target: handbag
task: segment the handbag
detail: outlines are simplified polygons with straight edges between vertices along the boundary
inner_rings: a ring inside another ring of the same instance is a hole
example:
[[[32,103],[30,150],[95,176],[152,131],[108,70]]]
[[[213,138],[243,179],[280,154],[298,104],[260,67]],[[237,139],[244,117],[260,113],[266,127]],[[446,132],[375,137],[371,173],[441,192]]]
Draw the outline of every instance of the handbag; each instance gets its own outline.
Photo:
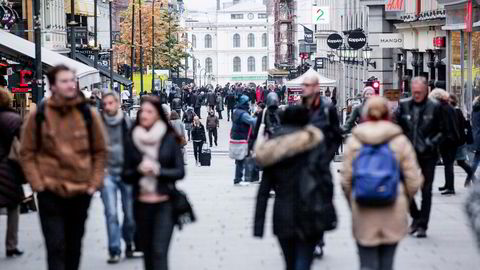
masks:
[[[257,134],[257,138],[255,142],[254,148],[255,150],[255,146],[263,144],[268,138],[266,134],[265,133],[266,126],[265,121],[266,110],[264,109],[262,113],[262,116],[260,126]]]
[[[196,217],[191,204],[188,199],[186,193],[176,188],[175,184],[172,184],[171,189],[171,195],[170,193],[172,204],[173,211],[173,216],[174,222],[178,227],[181,230],[185,224],[189,224],[196,221]]]

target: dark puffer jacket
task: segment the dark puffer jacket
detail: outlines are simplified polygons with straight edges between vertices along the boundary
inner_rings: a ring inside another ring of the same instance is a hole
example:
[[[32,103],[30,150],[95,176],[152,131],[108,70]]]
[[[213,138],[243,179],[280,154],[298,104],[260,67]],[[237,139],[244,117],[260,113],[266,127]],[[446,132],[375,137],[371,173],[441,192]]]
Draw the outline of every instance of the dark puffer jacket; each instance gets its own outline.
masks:
[[[19,178],[22,178],[19,173],[21,168],[13,166],[13,165],[8,159],[8,157],[14,137],[19,135],[22,122],[21,116],[12,111],[5,109],[0,109],[0,187],[0,207],[15,205],[19,203],[24,197],[21,185],[24,180]]]
[[[474,142],[473,149],[476,151],[480,151],[480,100],[476,100],[473,104],[472,111],[471,123]]]
[[[331,179],[329,168],[329,161],[326,151],[326,145],[324,142],[324,137],[320,129],[310,125],[305,127],[283,126],[275,135],[275,137],[269,140],[261,146],[255,146],[256,159],[259,164],[264,167],[264,175],[258,193],[255,216],[254,227],[254,235],[258,237],[263,236],[266,210],[270,190],[274,190],[276,195],[273,213],[273,231],[276,236],[280,238],[300,237],[300,233],[299,216],[297,215],[300,190],[299,181],[309,168],[315,168],[327,178]],[[313,161],[310,155],[314,155],[322,158],[314,159],[316,164],[311,164]]]

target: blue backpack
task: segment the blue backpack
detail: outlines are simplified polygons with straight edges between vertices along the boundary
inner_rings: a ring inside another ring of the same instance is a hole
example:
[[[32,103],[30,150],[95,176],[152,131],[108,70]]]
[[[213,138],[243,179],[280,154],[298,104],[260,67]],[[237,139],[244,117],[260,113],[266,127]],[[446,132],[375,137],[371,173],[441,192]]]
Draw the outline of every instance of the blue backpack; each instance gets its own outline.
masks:
[[[384,206],[393,204],[397,197],[398,184],[401,178],[400,167],[393,151],[389,148],[388,143],[377,145],[365,145],[361,148],[359,153],[353,162],[353,196],[359,205],[370,206]]]

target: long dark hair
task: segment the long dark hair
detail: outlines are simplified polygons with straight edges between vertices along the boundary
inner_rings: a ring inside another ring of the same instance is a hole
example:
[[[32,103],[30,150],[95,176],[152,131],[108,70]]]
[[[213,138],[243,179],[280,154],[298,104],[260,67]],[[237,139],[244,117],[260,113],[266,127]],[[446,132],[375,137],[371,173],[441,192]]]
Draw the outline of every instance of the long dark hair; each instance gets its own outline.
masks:
[[[141,105],[145,103],[149,103],[153,105],[160,117],[167,127],[167,133],[173,134],[176,138],[177,143],[181,142],[181,139],[170,123],[169,119],[167,117],[166,113],[163,108],[159,97],[155,96],[145,96],[142,98]],[[137,115],[136,121],[135,125],[140,125],[139,121],[141,110],[142,109],[140,109]]]

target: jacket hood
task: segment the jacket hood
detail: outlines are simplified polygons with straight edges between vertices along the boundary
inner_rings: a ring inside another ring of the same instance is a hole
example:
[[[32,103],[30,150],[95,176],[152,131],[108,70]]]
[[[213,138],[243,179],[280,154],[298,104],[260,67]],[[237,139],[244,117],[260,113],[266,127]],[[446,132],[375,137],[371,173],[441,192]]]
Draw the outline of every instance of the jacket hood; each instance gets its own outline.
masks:
[[[352,130],[352,135],[362,143],[365,144],[378,145],[386,142],[397,136],[402,134],[401,128],[397,125],[391,122],[387,121],[377,121],[375,122],[371,121],[369,122],[365,122],[359,125]]]
[[[305,127],[293,132],[273,138],[260,145],[257,144],[254,149],[257,162],[262,166],[269,166],[277,163],[283,160],[308,151],[313,149],[320,144],[324,140],[324,136],[321,130],[311,125]]]
[[[52,97],[48,99],[48,106],[56,108],[63,108],[74,107],[83,103],[87,102],[85,98],[83,96],[79,95],[78,96],[72,99],[66,99],[56,96],[52,96]]]
[[[476,112],[480,111],[480,101],[477,101],[473,103],[472,109],[475,113]]]

